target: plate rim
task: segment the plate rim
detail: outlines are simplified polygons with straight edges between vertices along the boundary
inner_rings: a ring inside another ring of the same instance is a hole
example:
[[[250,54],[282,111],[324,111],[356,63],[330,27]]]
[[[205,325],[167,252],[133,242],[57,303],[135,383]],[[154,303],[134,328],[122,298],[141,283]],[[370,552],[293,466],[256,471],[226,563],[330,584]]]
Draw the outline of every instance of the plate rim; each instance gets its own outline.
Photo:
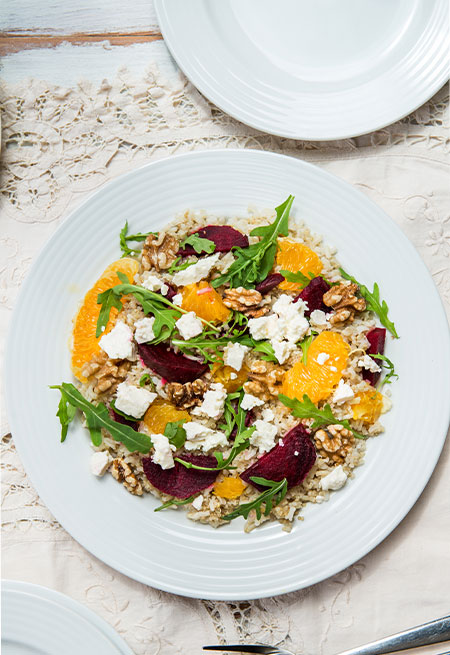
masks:
[[[168,4],[163,0],[154,0],[154,7],[158,22],[164,42],[177,65],[186,77],[203,96],[223,112],[239,122],[264,134],[300,141],[326,142],[349,139],[369,134],[394,124],[414,112],[431,99],[450,79],[450,73],[449,66],[435,82],[426,88],[415,105],[395,115],[388,123],[384,121],[374,123],[362,131],[352,132],[343,132],[333,136],[322,136],[318,134],[311,134],[294,136],[290,133],[280,131],[250,120],[245,120],[229,106],[225,97],[217,99],[215,91],[211,92],[209,85],[203,81],[200,72],[188,63],[184,62],[177,45],[176,35],[169,24],[163,17],[163,13],[167,11]]]
[[[134,175],[143,170],[163,164],[169,164],[171,160],[183,158],[189,159],[214,156],[262,157],[266,159],[287,160],[316,171],[343,186],[377,209],[401,237],[405,247],[409,249],[431,284],[440,308],[439,320],[448,327],[444,305],[430,272],[414,246],[398,225],[380,206],[352,184],[317,165],[293,156],[263,150],[224,148],[212,150],[208,149],[168,156],[148,163],[118,176],[90,194],[78,205],[70,211],[36,256],[21,286],[9,324],[3,377],[6,383],[11,364],[9,360],[10,344],[13,338],[16,310],[25,294],[35,268],[46,249],[53,240],[59,237],[59,233],[69,221],[87,206],[93,198],[106,191],[116,183]],[[434,471],[446,440],[448,426],[450,422],[450,397],[446,412],[442,411],[442,434],[440,444],[423,475],[423,483],[401,507],[379,533],[364,545],[357,554],[350,555],[344,560],[332,565],[320,575],[306,585],[295,583],[284,587],[282,591],[272,589],[264,593],[248,594],[226,592],[221,595],[212,594],[200,595],[194,591],[177,588],[177,583],[166,584],[156,583],[135,572],[125,563],[118,563],[114,557],[104,557],[99,548],[86,546],[87,538],[78,539],[65,527],[66,521],[61,519],[52,511],[53,503],[49,492],[38,492],[46,506],[66,531],[86,550],[109,566],[135,580],[161,590],[186,597],[216,600],[250,600],[270,597],[292,592],[320,582],[340,572],[366,555],[382,542],[404,519],[421,496]],[[13,435],[15,420],[10,414],[9,420],[14,443],[22,463],[25,450],[22,443],[19,447]],[[12,406],[13,396],[9,385],[5,384],[5,404],[7,409]],[[35,491],[34,474],[25,469],[27,475]],[[447,331],[448,337],[446,343],[447,352],[450,353],[450,335]]]

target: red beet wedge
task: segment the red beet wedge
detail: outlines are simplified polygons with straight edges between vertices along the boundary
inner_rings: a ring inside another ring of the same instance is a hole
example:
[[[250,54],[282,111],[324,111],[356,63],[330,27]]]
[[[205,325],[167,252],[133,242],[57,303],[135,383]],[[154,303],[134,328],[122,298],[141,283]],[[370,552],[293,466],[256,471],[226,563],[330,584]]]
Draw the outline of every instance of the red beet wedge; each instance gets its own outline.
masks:
[[[237,246],[243,248],[248,247],[249,244],[248,237],[230,226],[224,225],[220,226],[214,225],[210,225],[193,232],[200,237],[213,241],[216,245],[215,252],[229,252],[233,247]],[[191,245],[187,245],[183,248],[179,248],[178,255],[183,256],[196,255],[198,254]]]
[[[386,333],[386,328],[372,328],[366,335],[370,345],[366,352],[370,355],[377,354],[383,354],[385,345]],[[373,386],[377,383],[381,375],[381,372],[372,372],[366,369],[363,369],[362,374],[363,378]],[[381,367],[382,363],[379,359],[372,358],[377,365]]]
[[[315,310],[329,311],[330,309],[323,302],[323,295],[330,289],[330,285],[321,277],[319,276],[312,279],[311,281],[294,300],[295,303],[299,298],[308,304],[308,310],[305,311],[305,315],[310,316],[311,312]]]
[[[146,476],[153,486],[162,492],[181,499],[185,499],[199,492],[213,484],[218,474],[218,471],[205,471],[194,469],[188,469],[178,462],[175,462],[175,467],[164,470],[149,457],[142,460],[144,471]],[[203,455],[198,455],[183,453],[180,458],[187,462],[200,466],[213,468],[218,465],[214,457]]]
[[[267,293],[276,287],[282,282],[284,281],[284,277],[280,274],[276,273],[275,274],[271,274],[263,280],[263,281],[256,285],[255,289],[263,295]]]
[[[266,488],[251,481],[250,477],[260,477],[274,481],[280,481],[286,477],[288,484],[288,488],[298,485],[303,481],[316,460],[316,452],[308,431],[300,424],[289,431],[282,440],[283,445],[279,444],[263,456],[255,463],[240,475],[243,480],[262,491],[266,490]]]
[[[206,364],[188,358],[180,353],[176,353],[162,344],[151,345],[145,344],[138,344],[138,352],[145,365],[169,382],[177,382],[182,383],[191,382],[200,377],[207,371],[208,367]]]

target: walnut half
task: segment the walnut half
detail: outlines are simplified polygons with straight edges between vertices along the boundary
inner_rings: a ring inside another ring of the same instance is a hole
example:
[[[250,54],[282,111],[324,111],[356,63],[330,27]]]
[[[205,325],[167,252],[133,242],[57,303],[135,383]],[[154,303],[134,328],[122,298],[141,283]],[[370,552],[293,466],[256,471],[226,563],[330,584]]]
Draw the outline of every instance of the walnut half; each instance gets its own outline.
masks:
[[[267,314],[270,310],[268,306],[261,307],[259,306],[262,300],[262,294],[255,289],[246,289],[243,287],[238,287],[224,290],[224,296],[223,301],[226,307],[243,313],[250,318],[257,318]]]
[[[362,311],[366,309],[366,300],[357,296],[358,287],[355,283],[347,284],[342,283],[336,286],[332,286],[323,296],[323,301],[326,306],[334,308],[335,312],[329,319],[331,324],[342,323],[346,321],[352,322],[356,311]]]
[[[122,459],[118,458],[113,460],[110,468],[110,472],[117,481],[123,484],[126,490],[135,495],[139,496],[143,495],[143,489],[141,484],[132,471],[129,465]]]
[[[82,375],[90,381],[94,381],[93,391],[99,394],[107,392],[114,392],[120,382],[124,381],[131,366],[131,362],[125,360],[119,362],[115,362],[109,359],[105,352],[101,351],[93,356],[90,361],[85,364],[82,369]]]
[[[179,247],[178,240],[173,236],[167,234],[163,235],[156,235],[150,234],[145,240],[142,251],[142,265],[145,270],[149,270],[153,267],[158,271],[168,269],[176,258]]]
[[[169,401],[173,402],[176,406],[181,407],[186,409],[200,404],[207,387],[206,383],[202,379],[197,379],[192,382],[188,382],[184,384],[174,382],[166,384],[165,389]]]
[[[355,438],[351,431],[338,424],[332,424],[323,429],[317,430],[314,435],[314,439],[317,450],[322,457],[338,464],[344,463],[347,454],[352,450]]]
[[[280,390],[281,383],[285,372],[282,368],[264,360],[257,360],[251,363],[249,373],[250,381],[244,384],[245,391],[266,400],[271,396],[277,396]]]

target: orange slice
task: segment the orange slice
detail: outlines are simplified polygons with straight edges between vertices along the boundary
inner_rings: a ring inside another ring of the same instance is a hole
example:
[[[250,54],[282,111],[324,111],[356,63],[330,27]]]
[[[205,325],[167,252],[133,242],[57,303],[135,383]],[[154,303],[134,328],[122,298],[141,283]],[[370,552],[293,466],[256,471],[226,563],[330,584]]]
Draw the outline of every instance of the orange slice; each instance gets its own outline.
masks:
[[[278,249],[276,259],[276,263],[280,270],[286,270],[295,273],[300,272],[309,277],[309,272],[316,276],[323,270],[323,263],[315,252],[311,249],[303,244],[286,239],[278,239]],[[284,280],[279,286],[280,289],[299,293],[304,285],[302,285]]]
[[[248,367],[244,364],[239,372],[231,367],[222,364],[216,361],[211,371],[214,382],[222,384],[228,393],[232,393],[238,390],[247,380],[249,371]]]
[[[244,490],[246,486],[243,482],[239,477],[230,477],[225,478],[221,481],[214,484],[213,493],[217,496],[227,499],[234,499],[240,496]]]
[[[286,372],[283,380],[281,392],[291,398],[303,399],[303,395],[307,394],[314,403],[328,398],[340,379],[347,362],[350,347],[338,333],[328,331],[324,331],[315,338],[309,348],[307,355],[307,365],[303,364],[301,360],[295,363],[293,367]],[[322,365],[317,361],[318,357],[325,360]],[[318,356],[323,354],[328,358]]]
[[[224,304],[220,295],[205,280],[198,283],[188,285],[182,288],[182,308],[188,311],[193,311],[201,318],[209,322],[215,322],[222,323],[228,320],[231,312]]]
[[[122,258],[108,266],[94,285],[87,293],[75,319],[72,335],[72,355],[71,362],[73,373],[80,381],[86,382],[81,372],[84,365],[100,350],[99,343],[100,337],[96,338],[96,328],[101,306],[97,302],[97,295],[121,282],[117,275],[118,271],[127,275],[131,283],[139,268],[139,263],[131,258]],[[118,310],[112,307],[109,321],[103,334],[109,332],[113,327],[116,321]]]
[[[361,401],[353,406],[353,418],[356,420],[360,420],[366,423],[372,424],[376,422],[380,416],[383,406],[383,396],[372,387],[368,386],[367,390],[360,392],[355,395],[355,399],[359,398]]]
[[[182,420],[189,421],[191,420],[190,414],[185,410],[179,409],[167,401],[161,398],[155,399],[146,412],[143,418],[143,422],[151,433],[156,434],[164,434],[167,423],[174,422]]]

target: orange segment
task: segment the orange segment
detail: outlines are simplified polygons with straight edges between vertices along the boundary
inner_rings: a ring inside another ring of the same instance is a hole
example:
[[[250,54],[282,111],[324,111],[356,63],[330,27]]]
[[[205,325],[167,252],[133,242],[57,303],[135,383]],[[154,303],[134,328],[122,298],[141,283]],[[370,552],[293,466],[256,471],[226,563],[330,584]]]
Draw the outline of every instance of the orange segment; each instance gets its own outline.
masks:
[[[182,288],[182,308],[188,311],[194,311],[196,315],[209,322],[217,322],[222,323],[228,320],[230,316],[230,311],[224,304],[221,297],[216,290],[211,287],[207,281],[202,281],[198,283],[188,285]]]
[[[222,481],[214,483],[214,488],[213,493],[217,496],[227,499],[234,499],[240,496],[244,490],[246,486],[240,478],[230,477],[225,477]]]
[[[151,433],[156,434],[164,434],[167,423],[174,422],[182,420],[189,421],[191,420],[190,414],[185,410],[181,410],[162,398],[158,398],[150,405],[143,418],[143,422]]]
[[[95,337],[97,321],[100,311],[100,305],[96,303],[98,294],[122,282],[117,278],[117,271],[126,274],[131,283],[140,266],[136,260],[129,258],[122,258],[108,266],[94,285],[85,296],[81,307],[74,321],[72,336],[72,355],[71,362],[73,373],[82,383],[86,380],[81,373],[83,367],[100,349],[98,343],[100,339]],[[111,312],[109,321],[103,334],[109,332],[113,327],[116,321],[118,310],[113,308]]]
[[[303,400],[303,395],[307,394],[312,401],[316,402],[328,398],[340,379],[347,362],[350,347],[338,333],[328,331],[324,331],[313,340],[307,354],[307,362],[305,366],[300,359],[285,374],[282,385],[282,393],[292,398]],[[329,356],[322,365],[318,363],[317,357],[323,353]]]
[[[244,364],[239,372],[232,368],[233,367],[226,366],[218,362],[213,365],[212,371],[211,371],[214,382],[222,384],[228,393],[232,393],[238,390],[247,380],[249,371],[248,367]]]
[[[286,239],[279,239],[276,263],[280,270],[286,270],[295,273],[300,272],[309,277],[309,272],[316,276],[323,270],[323,263],[315,252],[303,244]],[[303,285],[285,280],[278,287],[283,290],[299,293]]]
[[[359,403],[353,405],[353,418],[371,424],[375,423],[378,419],[382,411],[383,403],[383,396],[373,388],[369,387],[366,391],[362,391],[355,395],[355,399],[360,399]]]

